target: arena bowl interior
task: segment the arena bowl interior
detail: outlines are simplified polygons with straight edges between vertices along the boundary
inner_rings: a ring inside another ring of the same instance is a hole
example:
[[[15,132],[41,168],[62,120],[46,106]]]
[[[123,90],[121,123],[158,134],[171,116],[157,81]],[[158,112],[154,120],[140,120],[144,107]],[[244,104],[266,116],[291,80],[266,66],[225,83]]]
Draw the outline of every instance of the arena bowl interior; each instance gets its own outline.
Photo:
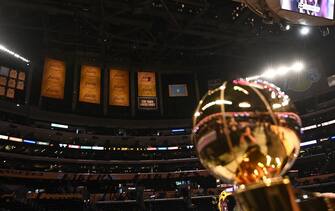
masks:
[[[298,155],[300,147],[300,132],[301,122],[300,118],[296,113],[294,106],[287,95],[274,85],[264,81],[255,81],[251,82],[240,79],[226,82],[217,89],[210,91],[203,97],[198,106],[194,115],[193,130],[193,141],[202,164],[207,168],[216,176],[227,182],[247,185],[264,181],[272,178],[279,177],[288,170],[294,162]]]

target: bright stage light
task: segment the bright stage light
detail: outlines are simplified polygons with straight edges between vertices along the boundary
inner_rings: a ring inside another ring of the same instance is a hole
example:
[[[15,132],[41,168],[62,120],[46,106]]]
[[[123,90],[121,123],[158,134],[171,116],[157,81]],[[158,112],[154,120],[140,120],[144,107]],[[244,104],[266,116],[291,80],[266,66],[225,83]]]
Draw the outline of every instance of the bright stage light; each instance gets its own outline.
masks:
[[[309,34],[310,32],[310,28],[305,26],[300,29],[300,34],[303,36],[305,36]]]
[[[291,27],[288,23],[285,27],[285,30],[289,31],[291,28]]]
[[[289,74],[290,72],[294,72],[297,73],[303,71],[305,67],[304,63],[300,61],[297,61],[292,64],[293,65],[287,66],[283,65],[276,68],[272,67],[269,68],[264,71],[263,74],[246,78],[246,80],[250,81],[260,79],[258,78],[275,79],[276,76],[283,76]]]
[[[31,62],[30,61],[30,60],[27,59],[14,52],[10,50],[4,46],[0,44],[0,50],[9,54],[27,63]]]
[[[267,69],[262,75],[262,77],[270,79],[274,78],[276,74],[276,71],[274,69],[270,68],[271,69]]]
[[[282,76],[283,75],[287,74],[289,70],[289,68],[285,66],[280,66],[276,71],[277,74]]]
[[[296,62],[291,66],[293,67],[291,67],[293,71],[297,72],[301,72],[304,68],[304,64],[301,62]]]
[[[263,76],[258,75],[257,76],[253,76],[249,77],[246,78],[247,81],[256,80],[262,77]]]

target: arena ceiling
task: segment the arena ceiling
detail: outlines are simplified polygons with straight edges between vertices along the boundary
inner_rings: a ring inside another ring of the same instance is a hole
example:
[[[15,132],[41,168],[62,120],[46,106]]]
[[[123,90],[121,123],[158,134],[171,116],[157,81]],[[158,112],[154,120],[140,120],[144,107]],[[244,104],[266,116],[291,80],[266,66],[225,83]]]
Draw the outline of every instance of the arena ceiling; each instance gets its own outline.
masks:
[[[64,1],[54,0],[0,0],[0,38],[31,57],[52,52],[65,55],[79,55],[94,58],[100,61],[121,64],[133,63],[144,64],[181,64],[194,66],[211,63],[220,62],[223,57],[247,60],[256,55],[255,50],[266,44],[279,46],[284,42],[292,39],[283,29],[281,25],[265,23],[239,2],[224,0],[68,0]]]

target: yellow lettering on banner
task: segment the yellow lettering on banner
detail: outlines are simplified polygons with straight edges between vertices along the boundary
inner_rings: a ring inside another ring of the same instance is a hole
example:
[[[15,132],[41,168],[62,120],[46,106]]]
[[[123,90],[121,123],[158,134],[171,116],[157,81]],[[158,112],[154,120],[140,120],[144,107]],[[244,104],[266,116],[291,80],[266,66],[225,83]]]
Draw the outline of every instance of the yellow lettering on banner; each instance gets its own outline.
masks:
[[[122,70],[110,69],[110,80],[109,101],[109,105],[116,106],[129,106],[129,72],[127,71]]]
[[[138,72],[138,96],[141,97],[155,97],[157,96],[156,91],[156,85],[155,72]]]
[[[64,99],[65,74],[66,70],[65,64],[63,61],[47,58],[45,60],[43,76],[42,85],[42,91],[41,95],[45,97],[53,98],[58,99]],[[23,77],[22,75],[21,78]]]
[[[81,69],[80,87],[79,100],[80,102],[84,102],[89,103],[98,104],[100,103],[101,83],[101,71],[99,67],[84,65],[83,65]]]

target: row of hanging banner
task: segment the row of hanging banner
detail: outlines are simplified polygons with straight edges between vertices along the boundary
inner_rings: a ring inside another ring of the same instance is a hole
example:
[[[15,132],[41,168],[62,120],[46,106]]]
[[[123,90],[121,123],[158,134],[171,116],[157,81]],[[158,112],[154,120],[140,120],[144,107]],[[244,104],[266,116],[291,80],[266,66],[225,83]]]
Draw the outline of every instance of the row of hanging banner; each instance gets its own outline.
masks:
[[[66,65],[64,61],[48,58],[45,59],[42,83],[41,96],[61,100],[64,98],[64,92],[66,76]],[[96,66],[82,65],[81,68],[79,95],[79,101],[85,103],[100,104],[101,100],[101,68]],[[114,69],[113,68],[109,70],[109,106],[130,106],[129,71]],[[137,72],[138,84],[138,105],[140,109],[157,109],[157,102],[156,83],[155,72]]]
[[[23,70],[19,70],[8,68],[10,67],[1,66],[0,69],[0,96],[6,97],[7,98],[14,99],[18,91],[24,91],[26,74]]]

